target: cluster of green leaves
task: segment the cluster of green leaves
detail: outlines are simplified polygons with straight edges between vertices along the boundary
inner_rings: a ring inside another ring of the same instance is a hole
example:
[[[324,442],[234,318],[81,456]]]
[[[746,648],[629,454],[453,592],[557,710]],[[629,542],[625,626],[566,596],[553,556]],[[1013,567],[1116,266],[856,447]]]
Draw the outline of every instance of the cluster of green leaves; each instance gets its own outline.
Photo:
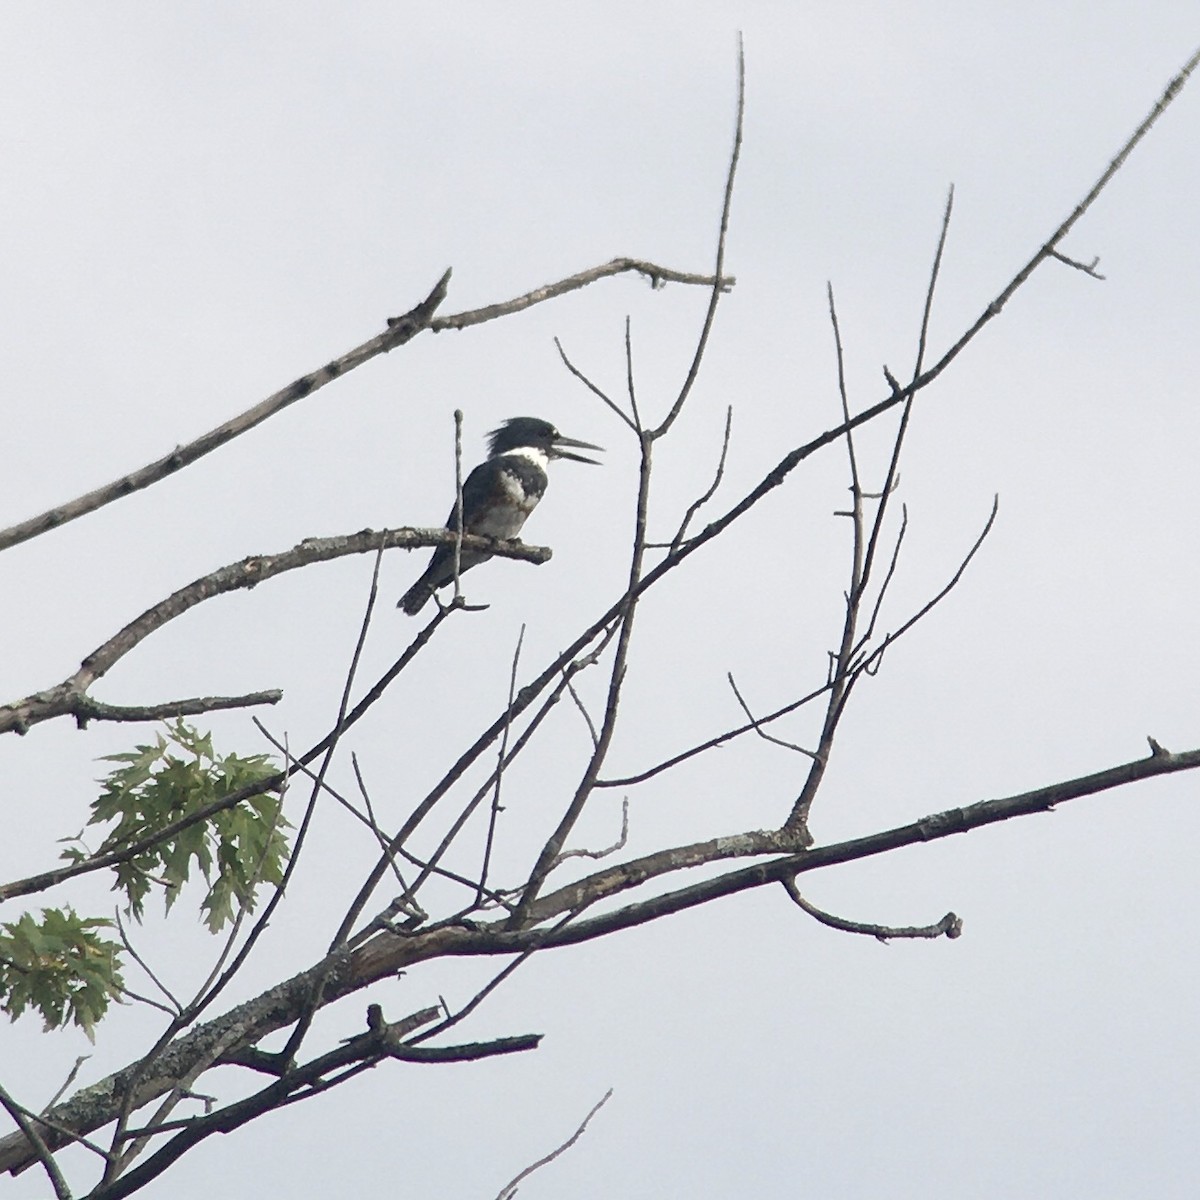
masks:
[[[92,1037],[94,1025],[106,1013],[110,1000],[119,997],[124,987],[120,971],[120,946],[99,935],[98,929],[112,926],[111,920],[79,917],[72,909],[44,908],[39,919],[27,912],[19,920],[0,924],[0,1004],[14,1021],[30,1006],[40,1012],[47,1030],[59,1027],[70,1020]]]
[[[280,883],[289,852],[279,794],[264,793],[188,825],[116,865],[114,889],[124,893],[132,916],[141,921],[147,894],[161,887],[168,912],[196,867],[209,887],[200,905],[206,925],[215,934],[241,910],[253,911],[258,887]],[[118,851],[161,833],[171,825],[242,788],[272,775],[277,769],[268,755],[215,755],[211,738],[178,719],[151,743],[103,759],[118,764],[102,782],[103,790],[91,807],[90,826],[116,822],[96,853]],[[70,847],[62,856],[76,862],[90,857],[85,849]]]
[[[115,889],[125,894],[129,911],[140,921],[149,891],[161,887],[168,911],[196,866],[209,887],[200,905],[208,928],[215,933],[243,909],[253,911],[258,887],[280,883],[289,852],[279,794],[263,794],[195,822],[115,865]],[[118,764],[102,782],[102,793],[92,805],[88,826],[115,823],[96,853],[119,851],[145,839],[154,838],[175,823],[242,788],[272,775],[277,770],[268,756],[215,755],[211,740],[179,719],[152,743],[102,760]],[[47,908],[0,925],[0,1008],[14,1020],[31,1007],[41,1014],[47,1030],[72,1022],[91,1036],[95,1025],[124,990],[120,945],[97,932],[114,924],[107,919],[81,917],[73,911]],[[74,845],[62,853],[71,862],[86,861],[92,854]]]

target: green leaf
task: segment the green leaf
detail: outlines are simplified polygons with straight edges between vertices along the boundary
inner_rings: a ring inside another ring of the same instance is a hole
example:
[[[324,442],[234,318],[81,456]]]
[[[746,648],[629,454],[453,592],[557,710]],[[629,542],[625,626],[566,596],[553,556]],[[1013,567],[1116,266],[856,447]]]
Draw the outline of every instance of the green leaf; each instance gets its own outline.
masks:
[[[114,889],[124,894],[128,910],[140,922],[150,892],[161,891],[168,912],[195,873],[209,885],[200,906],[206,925],[215,933],[242,910],[253,911],[258,886],[278,884],[289,853],[279,795],[263,794],[193,824],[114,866]],[[92,806],[88,825],[111,825],[97,853],[118,851],[161,832],[164,828],[241,788],[274,774],[278,770],[268,755],[216,755],[210,733],[202,734],[181,719],[166,724],[166,736],[157,735],[154,743],[108,756],[102,761],[117,764],[101,782],[102,792]],[[86,856],[78,848],[65,850],[61,856],[75,862]]]
[[[121,971],[120,947],[95,932],[113,924],[105,919],[79,917],[74,911],[46,908],[38,919],[28,912],[16,921],[0,924],[0,1007],[14,1020],[31,1007],[41,1015],[46,1030],[58,1028],[70,1021],[92,1038],[95,1024],[104,1015],[112,999],[118,998],[124,986]]]

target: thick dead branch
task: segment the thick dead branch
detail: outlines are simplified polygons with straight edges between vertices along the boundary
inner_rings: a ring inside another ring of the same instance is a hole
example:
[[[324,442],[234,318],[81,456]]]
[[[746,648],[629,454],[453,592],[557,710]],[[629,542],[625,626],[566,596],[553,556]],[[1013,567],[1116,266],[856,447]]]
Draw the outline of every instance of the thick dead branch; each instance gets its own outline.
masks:
[[[297,1020],[307,1003],[313,981],[322,975],[326,981],[321,1004],[328,1004],[422,961],[449,956],[518,955],[591,940],[731,895],[805,873],[969,831],[1020,816],[1052,810],[1058,804],[1150,778],[1200,767],[1200,748],[1173,754],[1162,749],[1144,758],[1036,790],[935,813],[910,823],[846,842],[786,854],[786,841],[773,834],[745,834],[665,851],[611,867],[541,897],[530,907],[525,928],[509,930],[504,919],[480,925],[445,925],[404,935],[384,931],[353,951],[344,950],[181,1037],[158,1058],[151,1077],[141,1079],[131,1106],[134,1110],[173,1089],[197,1062],[243,1061],[246,1048]],[[532,928],[533,923],[568,915],[679,869],[744,855],[779,855],[766,861],[593,917],[561,923],[558,928]],[[45,1115],[59,1127],[79,1133],[91,1132],[115,1119],[132,1076],[130,1067],[84,1089]],[[0,1138],[0,1171],[16,1171],[35,1157],[23,1134]],[[41,1130],[52,1150],[69,1140],[59,1132]]]

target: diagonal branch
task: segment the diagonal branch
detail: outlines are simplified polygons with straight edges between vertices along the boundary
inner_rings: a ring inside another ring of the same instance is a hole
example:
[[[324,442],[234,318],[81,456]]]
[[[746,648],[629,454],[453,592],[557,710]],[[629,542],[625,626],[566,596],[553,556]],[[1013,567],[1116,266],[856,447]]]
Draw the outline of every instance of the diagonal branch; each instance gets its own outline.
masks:
[[[511,1200],[516,1195],[520,1182],[542,1167],[548,1164],[572,1147],[584,1133],[592,1119],[612,1096],[614,1090],[610,1087],[599,1101],[593,1106],[572,1135],[555,1149],[521,1170],[512,1180],[503,1187],[498,1195],[496,1200]]]
[[[34,1119],[30,1119],[25,1109],[16,1102],[0,1084],[0,1104],[8,1113],[30,1144],[38,1161],[40,1161],[50,1181],[58,1200],[71,1200],[72,1194],[52,1154],[38,1130]]]
[[[255,796],[280,789],[291,776],[304,768],[367,712],[428,643],[440,625],[453,609],[446,608],[439,612],[374,684],[339,725],[285,769],[243,787],[197,808],[187,815],[167,824],[157,831],[118,849],[12,882],[0,884],[0,900],[36,893],[75,877],[106,868],[131,859],[148,849],[172,838],[185,829],[204,821]]]
[[[86,696],[87,689],[149,635],[202,602],[221,594],[254,587],[267,579],[292,570],[346,556],[396,548],[411,549],[453,543],[458,536],[453,530],[404,527],[379,531],[367,529],[349,535],[309,539],[282,553],[250,556],[198,578],[150,608],[85,657],[78,671],[60,684],[0,707],[0,732],[24,733],[34,724],[68,714],[81,721],[110,712]],[[552,557],[551,549],[473,535],[462,535],[463,546],[483,550],[498,556],[540,564]],[[269,693],[242,698],[245,702],[271,702]],[[174,712],[173,706],[154,706],[145,711],[157,714],[165,707]],[[218,697],[209,707],[230,707]]]
[[[387,330],[314,371],[301,377],[244,412],[158,459],[108,484],[0,532],[0,551],[19,544],[162,480],[267,420],[292,404],[375,357],[408,342],[429,325],[435,311],[445,299],[451,272],[447,270],[426,298]]]
[[[531,926],[615,896],[677,868],[728,859],[739,839],[718,837],[705,845],[707,853],[687,855],[687,846],[614,866],[541,897],[531,906],[526,927],[507,931],[504,919],[484,925],[445,925],[405,937],[384,932],[352,952],[340,952],[180,1038],[157,1060],[155,1078],[141,1082],[134,1109],[169,1091],[194,1063],[209,1054],[235,1029],[239,1039],[219,1061],[236,1061],[241,1049],[294,1022],[306,1004],[314,978],[327,973],[323,1005],[363,989],[417,963],[447,956],[506,955],[577,944],[806,872],[866,858],[1035,813],[1051,811],[1056,805],[1155,777],[1200,768],[1200,748],[1172,754],[1153,742],[1150,755],[1084,776],[1012,796],[983,801],[935,813],[908,824],[844,842],[783,855],[781,841],[770,835],[743,835],[749,853],[781,855],[662,895],[555,928]],[[84,1089],[45,1115],[61,1128],[84,1134],[113,1120],[128,1082],[128,1068]],[[22,1134],[0,1138],[0,1171],[15,1171],[36,1157]],[[69,1140],[57,1129],[42,1128],[43,1138],[52,1150]]]
[[[321,367],[301,377],[234,418],[156,460],[105,485],[0,532],[0,552],[161,481],[375,357],[407,343],[424,330],[460,329],[519,312],[533,305],[579,289],[604,278],[631,271],[645,275],[656,289],[669,282],[712,287],[712,277],[680,272],[638,259],[618,258],[504,302],[442,318],[433,318],[446,296],[451,273],[448,268],[429,295],[404,316],[387,320],[388,329]],[[730,276],[720,280],[721,290],[729,290],[737,282]]]

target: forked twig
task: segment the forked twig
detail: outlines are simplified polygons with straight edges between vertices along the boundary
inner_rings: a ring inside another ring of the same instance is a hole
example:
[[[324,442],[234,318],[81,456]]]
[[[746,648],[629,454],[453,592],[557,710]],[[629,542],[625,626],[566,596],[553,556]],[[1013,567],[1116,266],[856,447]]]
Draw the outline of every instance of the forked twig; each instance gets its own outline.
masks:
[[[721,449],[716,469],[712,480],[706,491],[688,506],[678,529],[669,546],[669,554],[675,554],[685,539],[687,528],[695,515],[714,495],[722,480],[731,436],[732,405],[726,409],[726,417]]]
[[[774,736],[766,732],[762,727],[762,722],[755,718],[739,689],[731,672],[727,672],[727,680],[739,704],[755,732],[766,741],[784,748],[792,750],[810,758],[816,757],[813,752],[799,745]]]
[[[608,394],[578,367],[573,362],[567,354],[559,338],[555,336],[554,344],[564,365],[570,374],[578,380],[613,412],[633,431],[637,432],[637,424]]]

